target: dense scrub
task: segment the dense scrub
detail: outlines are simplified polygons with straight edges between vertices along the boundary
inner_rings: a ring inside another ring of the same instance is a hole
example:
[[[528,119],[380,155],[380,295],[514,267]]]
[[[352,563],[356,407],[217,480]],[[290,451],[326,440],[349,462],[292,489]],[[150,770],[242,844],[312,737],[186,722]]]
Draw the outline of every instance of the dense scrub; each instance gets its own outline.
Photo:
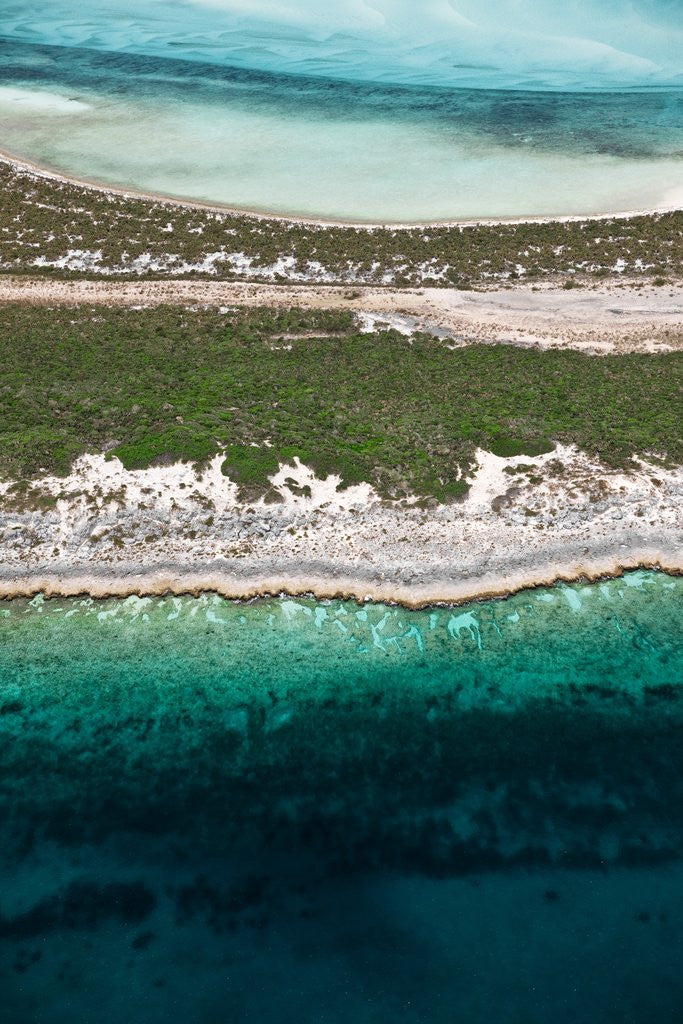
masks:
[[[65,473],[79,453],[114,451],[130,469],[182,458],[200,463],[225,450],[224,471],[253,492],[264,491],[279,461],[299,457],[322,472],[339,471],[345,483],[371,481],[387,496],[398,497],[412,490],[444,501],[466,491],[465,477],[477,445],[502,454],[536,454],[558,441],[575,443],[613,465],[626,464],[633,454],[654,452],[670,460],[683,461],[681,418],[681,354],[593,357],[572,351],[539,351],[506,346],[473,346],[451,350],[437,339],[417,335],[411,340],[392,332],[358,336],[349,313],[193,311],[174,307],[140,310],[30,308],[16,305],[0,310],[2,375],[0,379],[0,472],[13,477],[33,477],[45,470]],[[297,337],[297,333],[319,332],[320,338]]]
[[[680,277],[683,270],[683,212],[630,218],[523,224],[425,227],[411,229],[327,227],[245,216],[120,196],[19,171],[8,163],[0,163],[0,270],[69,275],[100,274],[268,279],[403,285],[427,284],[470,287],[522,278],[535,281],[562,278],[567,282],[623,274],[651,281]]]

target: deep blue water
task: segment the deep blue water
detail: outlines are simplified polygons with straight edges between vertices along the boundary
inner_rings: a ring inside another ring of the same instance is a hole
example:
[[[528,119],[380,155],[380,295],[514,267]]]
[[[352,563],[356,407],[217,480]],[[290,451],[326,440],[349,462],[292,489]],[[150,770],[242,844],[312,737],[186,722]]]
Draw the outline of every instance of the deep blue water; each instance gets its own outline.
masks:
[[[280,600],[238,605],[215,597],[116,601],[15,601],[0,606],[0,983],[5,1019],[12,1024],[183,1020],[206,1022],[501,1022],[679,1022],[683,1013],[683,646],[681,639],[682,580],[634,572],[617,581],[526,592],[504,601],[412,612],[368,604]]]

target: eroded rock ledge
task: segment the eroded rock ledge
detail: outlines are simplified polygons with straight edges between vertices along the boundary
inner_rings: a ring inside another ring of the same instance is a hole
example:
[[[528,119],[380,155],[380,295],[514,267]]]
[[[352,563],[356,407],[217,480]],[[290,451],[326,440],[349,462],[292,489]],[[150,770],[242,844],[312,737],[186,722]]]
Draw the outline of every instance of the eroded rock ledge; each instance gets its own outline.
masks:
[[[273,480],[274,501],[240,502],[237,487],[220,473],[220,456],[202,471],[183,464],[128,473],[116,459],[88,455],[79,460],[69,478],[46,477],[25,487],[0,483],[0,596],[91,594],[96,597],[210,591],[241,599],[282,592],[393,601],[412,606],[504,595],[528,587],[584,577],[592,579],[639,567],[683,572],[683,471],[641,461],[631,474],[617,473],[573,448],[560,447],[549,455],[503,459],[480,451],[468,498],[449,505],[383,501],[367,483],[340,491],[336,476],[319,481],[306,465],[283,466]]]

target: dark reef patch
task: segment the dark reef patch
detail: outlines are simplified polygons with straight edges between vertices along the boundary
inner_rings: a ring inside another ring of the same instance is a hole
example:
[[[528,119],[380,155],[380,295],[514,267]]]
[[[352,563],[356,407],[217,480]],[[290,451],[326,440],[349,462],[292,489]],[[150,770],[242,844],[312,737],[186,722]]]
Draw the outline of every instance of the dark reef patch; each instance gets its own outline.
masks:
[[[141,882],[101,885],[85,880],[69,883],[64,891],[12,917],[0,916],[0,939],[25,940],[43,936],[49,932],[62,929],[75,930],[94,930],[107,920],[117,920],[126,924],[138,924],[147,918],[153,910],[156,902],[155,896],[146,885]]]

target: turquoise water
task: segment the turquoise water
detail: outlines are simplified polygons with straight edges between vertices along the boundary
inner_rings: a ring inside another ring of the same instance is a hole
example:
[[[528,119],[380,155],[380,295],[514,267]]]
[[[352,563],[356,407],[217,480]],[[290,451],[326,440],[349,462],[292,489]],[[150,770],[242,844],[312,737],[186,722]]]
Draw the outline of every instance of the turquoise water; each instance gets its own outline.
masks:
[[[4,149],[74,176],[254,210],[364,221],[414,222],[447,219],[598,213],[673,206],[683,201],[683,24],[678,0],[633,0],[627,7],[612,0],[580,0],[569,5],[544,0],[432,3],[402,0],[326,5],[310,0],[247,5],[229,0],[163,3],[159,0],[88,0],[77,8],[57,0],[0,0],[0,139]]]
[[[76,8],[66,0],[3,0],[1,7],[4,35],[25,41],[162,57],[177,57],[256,70],[360,81],[488,88],[585,89],[682,85],[683,20],[678,0],[572,0],[571,4],[554,0],[474,0],[338,0],[331,4],[316,0],[174,0],[85,0]]]
[[[528,591],[507,600],[413,612],[377,605],[285,599],[238,604],[215,597],[11,602],[0,604],[0,985],[11,1022],[142,1021],[313,1021],[612,1022],[679,1021],[683,1010],[683,708],[682,579],[638,571],[614,582]]]

